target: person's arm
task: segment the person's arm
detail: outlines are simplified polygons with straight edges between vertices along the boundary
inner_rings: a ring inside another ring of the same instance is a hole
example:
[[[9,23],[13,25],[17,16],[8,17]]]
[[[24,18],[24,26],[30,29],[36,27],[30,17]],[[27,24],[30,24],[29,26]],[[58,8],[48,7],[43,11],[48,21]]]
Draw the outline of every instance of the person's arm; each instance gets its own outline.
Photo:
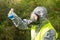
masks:
[[[32,22],[32,21],[27,19],[23,19],[23,23],[27,25],[31,24]]]
[[[43,39],[46,40],[56,40],[56,32],[55,31],[51,29],[52,30],[47,31],[46,34],[45,34]]]

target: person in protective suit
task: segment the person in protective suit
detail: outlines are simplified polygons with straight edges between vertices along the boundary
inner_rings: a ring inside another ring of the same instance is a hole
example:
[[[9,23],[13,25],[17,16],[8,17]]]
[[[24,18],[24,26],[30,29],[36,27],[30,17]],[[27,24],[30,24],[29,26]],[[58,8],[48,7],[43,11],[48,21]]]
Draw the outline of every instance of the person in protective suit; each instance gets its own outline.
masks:
[[[41,6],[42,7],[39,6],[35,8],[31,14],[31,16],[29,20],[25,19],[23,19],[23,20],[14,13],[13,9],[10,10],[8,16],[9,19],[11,19],[15,26],[20,29],[27,29],[31,27],[31,40],[56,40],[57,36],[57,35],[56,31],[50,23],[48,19],[47,18],[47,12],[46,8]]]

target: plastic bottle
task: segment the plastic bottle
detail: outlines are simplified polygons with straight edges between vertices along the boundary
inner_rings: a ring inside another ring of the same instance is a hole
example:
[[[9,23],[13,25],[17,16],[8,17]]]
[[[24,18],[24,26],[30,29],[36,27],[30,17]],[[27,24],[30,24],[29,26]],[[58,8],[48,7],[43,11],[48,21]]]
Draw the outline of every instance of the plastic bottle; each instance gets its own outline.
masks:
[[[11,21],[12,19],[12,21],[16,27],[20,28],[21,29],[26,29],[27,27],[28,26],[24,24],[21,18],[16,15],[12,7],[8,14],[8,17]]]

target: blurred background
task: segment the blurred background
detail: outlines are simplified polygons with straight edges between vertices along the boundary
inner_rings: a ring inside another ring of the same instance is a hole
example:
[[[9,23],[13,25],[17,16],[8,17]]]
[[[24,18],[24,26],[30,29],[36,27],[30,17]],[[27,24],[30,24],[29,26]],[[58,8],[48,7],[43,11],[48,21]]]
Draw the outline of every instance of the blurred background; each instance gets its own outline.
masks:
[[[16,14],[23,19],[24,18],[25,18],[29,19],[30,17],[30,15],[34,8],[38,6],[43,6],[47,8],[48,12],[47,15],[48,13],[48,18],[53,26],[59,34],[59,36],[57,40],[60,40],[60,0],[0,0],[0,40],[31,40],[30,35],[30,30],[20,30],[14,26],[14,25],[11,20],[9,20],[7,16],[10,9],[13,8]]]

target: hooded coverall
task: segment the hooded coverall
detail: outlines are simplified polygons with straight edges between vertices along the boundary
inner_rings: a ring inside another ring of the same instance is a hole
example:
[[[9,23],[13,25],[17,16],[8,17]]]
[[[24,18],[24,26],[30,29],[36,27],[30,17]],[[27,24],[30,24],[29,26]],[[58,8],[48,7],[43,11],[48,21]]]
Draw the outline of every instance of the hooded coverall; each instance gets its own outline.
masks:
[[[32,15],[30,20],[24,19],[23,20],[15,14],[15,15],[13,14],[14,18],[12,17],[11,18],[13,18],[12,21],[16,27],[20,29],[28,29],[30,24],[31,25],[31,40],[56,40],[56,36],[57,35],[55,30],[52,25],[50,24],[50,22],[45,18],[45,14],[43,14],[43,13],[45,13],[45,11],[42,11],[42,9],[41,8],[43,8],[43,7],[38,7],[34,9],[34,10],[31,15],[35,13],[37,15],[38,14],[39,18],[38,21],[35,22],[32,22],[35,21],[35,20]],[[8,17],[10,15],[10,13],[15,13],[12,11],[9,12]],[[42,14],[39,14],[40,13],[42,12]],[[43,17],[42,16],[43,15]],[[41,10],[40,9],[41,9]],[[44,18],[43,18],[44,17]]]

